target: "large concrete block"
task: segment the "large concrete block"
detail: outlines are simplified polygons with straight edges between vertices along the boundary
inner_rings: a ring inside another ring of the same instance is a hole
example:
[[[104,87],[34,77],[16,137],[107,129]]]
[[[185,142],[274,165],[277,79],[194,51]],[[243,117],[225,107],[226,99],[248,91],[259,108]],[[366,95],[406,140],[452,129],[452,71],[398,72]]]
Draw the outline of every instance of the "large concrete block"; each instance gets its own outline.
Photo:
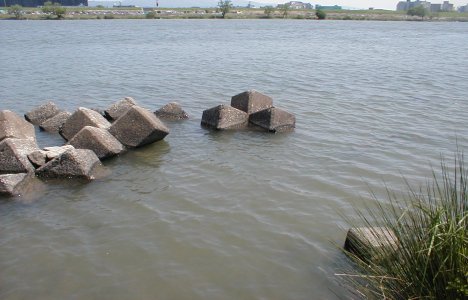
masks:
[[[32,178],[32,175],[27,173],[20,173],[16,174],[0,174],[0,195],[9,196],[15,196],[21,194],[22,190],[26,186],[28,181]]]
[[[202,117],[201,124],[208,127],[219,130],[234,129],[242,128],[247,126],[248,122],[248,114],[245,112],[227,105],[220,105],[204,111]]]
[[[269,108],[273,106],[273,101],[271,97],[265,95],[254,90],[250,90],[245,92],[244,92],[234,96],[231,99],[231,106],[238,109],[250,114]]]
[[[43,149],[45,150],[38,150],[31,152],[28,156],[29,161],[37,168],[41,167],[43,165],[54,158],[63,154],[64,152],[75,149],[72,145],[63,145],[65,146],[61,146],[47,147]]]
[[[123,146],[113,135],[111,135],[108,131],[104,129],[88,126],[86,126],[76,134],[68,143],[73,146],[77,149],[89,149],[95,152],[97,156],[101,159],[109,158],[118,154],[125,150]]]
[[[174,102],[172,102],[165,105],[155,112],[155,114],[158,118],[170,120],[182,120],[187,119],[190,117],[188,115],[182,108],[179,103]]]
[[[81,178],[91,180],[95,178],[94,172],[97,166],[101,164],[99,159],[92,150],[84,149],[74,149],[65,152],[50,161],[35,171],[39,177],[46,178]]]
[[[24,115],[25,119],[35,125],[39,125],[48,119],[56,115],[60,112],[60,110],[56,105],[54,102],[50,101],[46,103],[35,108]]]
[[[373,260],[377,258],[381,248],[387,248],[391,251],[398,249],[398,240],[392,229],[385,227],[358,227],[356,228],[352,228],[348,231],[344,247],[348,251],[365,260]]]
[[[113,104],[108,108],[104,111],[105,116],[110,120],[115,120],[127,112],[127,110],[131,108],[133,106],[137,105],[136,101],[133,98],[129,97],[125,97],[125,98]]]
[[[271,132],[280,132],[289,131],[295,128],[295,116],[287,111],[282,110],[278,108],[268,108],[268,109],[249,115],[249,122]]]
[[[36,140],[34,126],[13,112],[8,110],[0,111],[0,141],[1,141],[7,138],[27,139],[32,140]]]
[[[105,129],[109,128],[111,124],[101,115],[97,112],[93,110],[82,107],[80,107],[68,118],[61,128],[59,132],[65,140],[69,140],[85,126],[91,126]]]
[[[39,149],[35,141],[24,139],[19,139],[9,138],[0,142],[0,174],[4,174],[25,173],[34,172],[35,168],[31,163],[28,158],[28,154]]]
[[[63,125],[68,119],[71,115],[71,113],[64,111],[63,111],[46,120],[39,125],[40,129],[48,132],[57,133]]]
[[[151,112],[138,106],[132,106],[127,112],[114,122],[108,131],[123,144],[128,147],[138,147],[161,140],[169,133],[169,129]]]

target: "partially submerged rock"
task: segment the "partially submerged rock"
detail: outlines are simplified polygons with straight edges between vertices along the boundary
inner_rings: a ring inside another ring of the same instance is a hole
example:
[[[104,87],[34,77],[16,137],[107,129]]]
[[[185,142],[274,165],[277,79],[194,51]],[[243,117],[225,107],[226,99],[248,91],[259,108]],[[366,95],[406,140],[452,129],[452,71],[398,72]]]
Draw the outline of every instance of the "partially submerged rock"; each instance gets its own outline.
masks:
[[[378,258],[377,254],[381,248],[388,248],[392,251],[398,249],[398,240],[392,229],[385,227],[360,227],[356,228],[352,228],[348,231],[344,247],[348,251],[365,260],[373,260]]]
[[[60,110],[56,105],[54,102],[50,101],[46,103],[37,107],[24,115],[25,119],[35,125],[39,125],[48,119],[49,119],[56,115],[60,112]]]
[[[125,97],[125,98],[113,104],[103,112],[108,120],[115,120],[117,119],[124,114],[133,106],[137,105],[136,101],[133,98],[129,97]]]
[[[4,174],[27,173],[34,172],[35,168],[31,163],[28,158],[28,154],[39,149],[35,141],[25,139],[21,139],[7,138],[0,142],[0,174]]]
[[[248,114],[245,112],[233,107],[226,105],[220,105],[204,111],[202,117],[201,124],[205,126],[219,130],[234,129],[242,128],[247,126],[248,122]]]
[[[63,146],[47,147],[42,150],[38,150],[31,152],[28,156],[29,159],[32,164],[37,168],[41,167],[43,165],[49,161],[69,150],[76,149],[71,145],[65,145]]]
[[[15,196],[20,194],[27,183],[32,177],[31,174],[25,173],[20,173],[16,174],[0,174],[0,195],[9,196]]]
[[[179,103],[174,102],[172,102],[165,105],[155,112],[156,116],[162,119],[175,120],[182,120],[187,119],[190,117],[188,115],[182,108]]]
[[[104,129],[88,126],[86,126],[76,134],[68,143],[73,146],[77,149],[89,149],[95,152],[99,159],[103,159],[111,157],[116,155],[124,151],[123,145],[112,135],[108,131]]]
[[[35,142],[35,130],[33,125],[22,118],[13,112],[8,110],[0,111],[0,141],[1,141],[7,138],[25,139],[34,140]]]
[[[132,106],[127,112],[115,121],[109,129],[109,132],[123,144],[128,147],[138,147],[161,140],[169,133],[169,130],[154,114],[147,110],[138,106]]]
[[[82,107],[79,107],[66,121],[61,128],[59,132],[64,139],[69,140],[85,126],[90,126],[107,129],[111,124],[101,115],[97,112],[93,110]]]
[[[57,133],[63,125],[68,119],[71,115],[71,113],[69,112],[63,111],[46,120],[39,125],[40,129],[48,132]]]
[[[278,108],[269,108],[250,115],[249,118],[249,122],[271,132],[280,132],[289,131],[295,128],[295,116],[287,111],[282,110]]]
[[[94,172],[96,167],[101,164],[99,159],[92,150],[84,149],[74,149],[65,152],[59,156],[53,159],[35,171],[39,177],[46,178],[80,178],[90,180],[94,179]]]
[[[250,114],[263,110],[273,107],[273,99],[270,97],[254,90],[249,90],[234,96],[231,99],[231,106],[238,109]]]

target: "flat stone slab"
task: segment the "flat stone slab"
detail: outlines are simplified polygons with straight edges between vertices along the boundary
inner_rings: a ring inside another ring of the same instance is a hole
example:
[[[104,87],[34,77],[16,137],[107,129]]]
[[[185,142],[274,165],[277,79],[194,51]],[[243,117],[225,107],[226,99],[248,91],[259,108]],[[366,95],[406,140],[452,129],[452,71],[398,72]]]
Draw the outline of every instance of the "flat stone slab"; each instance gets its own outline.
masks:
[[[31,179],[31,175],[27,173],[20,173],[16,174],[0,174],[0,195],[9,196],[15,196],[21,194],[22,190],[27,183]]]
[[[295,116],[288,112],[278,108],[269,108],[250,115],[249,118],[249,122],[271,132],[281,132],[290,131],[295,128]]]
[[[123,145],[112,135],[108,131],[104,129],[88,126],[86,126],[76,134],[68,143],[68,144],[73,146],[77,149],[89,149],[95,152],[99,159],[105,159],[119,154],[124,151]]]
[[[115,137],[124,145],[131,148],[143,146],[163,139],[169,133],[169,129],[151,112],[138,106],[132,106],[127,112],[115,121],[109,129],[109,132]]]
[[[104,113],[107,119],[111,120],[115,120],[127,112],[127,110],[133,106],[137,105],[136,101],[133,98],[129,97],[125,97],[125,98],[113,104],[104,111]]]
[[[40,129],[45,131],[54,133],[58,133],[60,129],[72,114],[69,112],[63,111],[46,120],[39,125]]]
[[[80,178],[90,180],[94,179],[94,172],[96,167],[101,164],[99,159],[92,150],[84,149],[74,149],[65,152],[50,161],[35,171],[37,175],[42,178]]]
[[[249,90],[234,96],[231,99],[231,106],[238,109],[250,114],[273,107],[273,99],[270,97],[254,90]]]
[[[208,109],[203,112],[201,123],[202,125],[218,130],[237,129],[246,127],[248,123],[248,114],[245,112],[233,107],[226,105],[220,105],[215,107]]]
[[[1,141],[7,138],[27,139],[32,140],[36,139],[34,126],[13,112],[8,110],[0,111],[0,141]]]
[[[59,133],[64,139],[69,140],[77,133],[86,126],[90,126],[107,129],[111,125],[102,115],[97,112],[93,110],[82,107],[79,107],[67,120],[60,129]]]
[[[24,116],[26,120],[35,125],[39,125],[48,119],[56,115],[60,112],[60,110],[54,102],[50,101],[37,107],[25,114]]]
[[[155,114],[158,118],[170,120],[182,120],[187,119],[190,117],[188,115],[182,108],[179,103],[174,102],[172,102],[165,105],[155,112]]]
[[[24,139],[19,139],[9,138],[0,142],[0,174],[8,174],[25,173],[29,173],[34,172],[35,168],[31,163],[28,158],[28,154],[39,149],[35,141]]]
[[[371,260],[376,258],[376,252],[379,248],[386,247],[390,247],[396,250],[398,247],[398,240],[393,231],[386,227],[358,227],[349,229],[347,235],[344,247],[346,250],[354,254],[362,259]]]

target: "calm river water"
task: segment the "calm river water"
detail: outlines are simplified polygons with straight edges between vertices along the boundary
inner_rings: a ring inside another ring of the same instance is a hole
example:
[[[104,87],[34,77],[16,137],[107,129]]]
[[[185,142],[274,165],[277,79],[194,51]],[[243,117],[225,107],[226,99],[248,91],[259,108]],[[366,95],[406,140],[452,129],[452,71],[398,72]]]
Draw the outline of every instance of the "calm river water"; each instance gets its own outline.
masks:
[[[331,299],[347,297],[334,275],[347,260],[336,247],[344,242],[346,226],[339,213],[353,217],[352,205],[360,207],[370,201],[370,191],[382,196],[385,184],[392,190],[405,190],[403,176],[414,185],[424,184],[431,175],[431,164],[437,167],[441,154],[451,160],[457,143],[462,150],[468,146],[468,23],[455,23],[247,20],[99,20],[93,21],[0,21],[0,109],[10,109],[22,114],[48,99],[71,112],[78,107],[104,108],[125,96],[132,96],[144,107],[155,110],[169,101],[178,101],[192,117],[190,121],[166,123],[172,132],[163,141],[105,162],[107,175],[89,184],[74,182],[38,182],[30,193],[20,198],[0,201],[0,299]],[[199,126],[202,110],[230,101],[230,97],[247,89],[256,89],[273,97],[276,105],[297,114],[297,128],[293,133],[273,135],[256,132],[210,132]],[[64,142],[56,136],[37,132],[41,146],[57,145]]]

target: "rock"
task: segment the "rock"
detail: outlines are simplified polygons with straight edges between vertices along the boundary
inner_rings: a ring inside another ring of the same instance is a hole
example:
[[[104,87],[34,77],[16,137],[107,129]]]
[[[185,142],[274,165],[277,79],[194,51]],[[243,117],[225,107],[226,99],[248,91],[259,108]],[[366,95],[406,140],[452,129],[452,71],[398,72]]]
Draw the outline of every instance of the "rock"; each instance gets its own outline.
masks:
[[[234,96],[231,99],[231,106],[238,109],[250,114],[263,110],[273,107],[273,101],[271,97],[265,95],[254,90],[250,90],[245,92],[244,92]]]
[[[73,146],[77,149],[89,149],[95,152],[99,159],[103,159],[111,157],[116,155],[124,151],[123,145],[113,136],[106,130],[104,129],[88,126],[86,126],[76,134],[68,143]]]
[[[268,108],[268,109],[249,115],[249,122],[271,132],[280,132],[289,131],[295,128],[295,116],[285,111],[278,108]]]
[[[127,112],[127,110],[133,106],[137,105],[136,101],[133,98],[129,97],[125,97],[125,98],[113,104],[108,108],[104,111],[105,115],[108,120],[115,120]]]
[[[86,108],[80,107],[70,116],[60,129],[59,133],[67,140],[69,140],[85,126],[91,126],[106,129],[110,127],[110,123],[101,115],[97,112]]]
[[[95,179],[93,173],[96,167],[101,164],[98,157],[96,155],[92,150],[84,149],[73,149],[67,151],[53,159],[35,171],[39,177],[46,178],[81,178],[89,180]]]
[[[4,111],[0,111],[0,141],[1,141],[7,138],[27,139],[35,141],[36,137],[35,136],[35,130],[33,125],[11,111],[7,110],[2,110]]]
[[[188,115],[182,108],[179,104],[175,102],[172,102],[165,105],[161,108],[159,110],[155,111],[155,115],[160,118],[163,119],[174,120],[178,120],[189,119]]]
[[[8,174],[25,173],[34,172],[35,168],[31,163],[28,158],[28,154],[39,149],[35,141],[24,139],[19,139],[9,138],[0,142],[0,174]]]
[[[25,119],[35,125],[39,125],[48,119],[58,114],[60,111],[56,104],[51,101],[48,102],[36,108],[29,112],[24,115]]]
[[[46,160],[47,162],[51,160],[69,150],[71,150],[75,149],[75,147],[71,145],[66,145],[62,146],[57,146],[49,147],[45,147],[44,150],[46,156]]]
[[[65,145],[63,146],[47,147],[42,150],[38,150],[31,152],[28,156],[29,161],[37,168],[41,167],[43,165],[49,161],[69,150],[76,149],[71,145]]]
[[[27,173],[20,173],[16,174],[4,174],[0,175],[0,195],[15,196],[20,194],[27,183],[31,179],[31,175]]]
[[[352,228],[348,231],[344,247],[348,251],[365,260],[373,260],[377,258],[378,250],[383,247],[390,247],[395,250],[398,248],[398,240],[393,231],[386,227],[360,227],[356,228]]]
[[[40,167],[46,163],[46,151],[41,150],[37,150],[32,152],[27,156],[29,160],[33,165],[35,168],[39,168]]]
[[[202,117],[201,124],[205,126],[219,130],[232,129],[241,128],[245,127],[248,123],[248,114],[236,108],[230,106],[224,105],[220,105],[204,111]]]
[[[169,130],[154,114],[147,110],[138,106],[132,106],[128,111],[114,122],[108,131],[123,144],[129,147],[138,147],[161,140],[169,133]]]
[[[63,125],[68,119],[71,115],[71,113],[65,111],[61,111],[63,112],[60,112],[54,116],[46,120],[39,125],[40,129],[48,132],[52,132],[54,133],[59,132],[60,129]]]

